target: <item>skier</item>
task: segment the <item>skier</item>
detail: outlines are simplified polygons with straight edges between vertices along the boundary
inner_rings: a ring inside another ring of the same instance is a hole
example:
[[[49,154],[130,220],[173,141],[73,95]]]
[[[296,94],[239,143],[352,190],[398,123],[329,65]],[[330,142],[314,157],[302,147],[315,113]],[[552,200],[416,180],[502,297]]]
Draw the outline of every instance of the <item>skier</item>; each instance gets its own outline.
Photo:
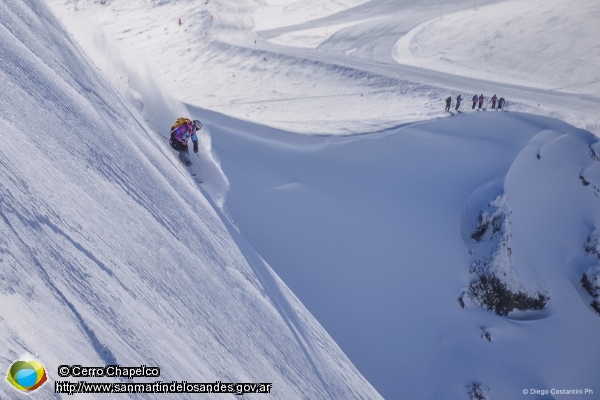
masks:
[[[498,99],[497,98],[497,97],[495,93],[491,99],[492,105],[492,109],[495,109],[496,107],[496,103]]]
[[[478,99],[478,109],[482,109],[481,108],[483,104],[484,98],[483,94],[481,94]]]
[[[503,107],[505,103],[505,100],[502,96],[499,100],[498,105],[498,109],[502,109],[502,107]]]
[[[472,99],[472,109],[475,109],[476,103],[477,105],[478,98],[479,97],[475,94]]]
[[[451,105],[451,97],[447,97],[445,101],[446,101],[446,105],[445,112],[449,112]]]
[[[457,112],[461,103],[462,99],[461,95],[459,94],[456,99],[456,104],[455,109]]]
[[[174,149],[179,152],[178,159],[187,166],[191,165],[189,158],[188,139],[192,139],[194,153],[198,153],[198,138],[196,132],[202,128],[202,123],[198,120],[192,120],[185,118],[179,118],[171,128],[169,144]]]

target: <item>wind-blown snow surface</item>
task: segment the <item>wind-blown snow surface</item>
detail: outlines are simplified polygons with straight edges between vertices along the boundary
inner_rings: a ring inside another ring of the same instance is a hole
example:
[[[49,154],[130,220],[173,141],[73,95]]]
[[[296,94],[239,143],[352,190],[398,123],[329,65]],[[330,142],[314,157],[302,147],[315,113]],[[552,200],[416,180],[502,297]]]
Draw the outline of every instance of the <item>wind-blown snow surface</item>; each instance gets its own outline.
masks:
[[[232,121],[219,115],[196,110],[214,129],[215,146],[232,185],[226,203],[230,215],[259,253],[268,260],[385,398],[466,399],[467,384],[480,381],[492,398],[517,398],[525,388],[592,388],[597,391],[600,350],[596,344],[600,318],[589,306],[592,300],[579,283],[583,272],[599,261],[585,252],[586,239],[600,224],[600,199],[596,188],[582,183],[581,173],[598,188],[600,182],[597,137],[557,121],[523,114],[481,113],[438,122],[396,128],[377,134],[342,138],[300,137]],[[483,311],[471,301],[463,310],[457,300],[476,276],[469,271],[476,260],[487,258],[492,269],[516,290],[547,293],[551,301],[543,311],[525,313],[513,312],[506,318]],[[508,233],[502,238],[509,248],[483,246],[473,239],[479,213],[485,211],[503,194]],[[490,332],[491,342],[484,338],[483,332]]]
[[[35,355],[46,367],[50,382],[32,397],[55,398],[54,383],[59,365],[105,366],[109,364],[160,366],[162,381],[215,382],[273,382],[272,398],[373,398],[379,397],[317,322],[257,254],[219,214],[217,207],[205,198],[185,168],[178,166],[165,144],[117,94],[111,85],[92,67],[47,8],[34,0],[0,3],[0,85],[2,89],[0,120],[2,131],[0,193],[0,337],[3,371],[25,351]],[[5,382],[0,387],[0,398],[22,397]],[[85,398],[105,398],[110,395],[89,395]],[[248,394],[251,399],[269,396]]]
[[[600,42],[597,38],[600,9],[598,3],[585,0],[566,1],[556,0],[530,1],[510,0],[481,9],[476,8],[426,22],[401,39],[396,45],[394,55],[399,63],[423,66],[440,71],[460,71],[461,75],[479,77],[502,82],[512,82],[549,89],[596,95],[600,87],[598,71],[600,67]]]
[[[106,71],[96,43],[104,45],[110,62],[119,61],[111,41],[117,39],[125,52],[136,54],[137,67],[149,63],[159,73],[158,87],[191,105],[188,112],[202,119],[211,135],[205,135],[203,178],[210,198],[240,232],[230,229],[235,238],[248,241],[308,307],[364,375],[385,398],[466,399],[469,393],[483,392],[488,399],[521,398],[524,389],[590,389],[598,399],[599,350],[596,339],[600,318],[591,305],[600,289],[581,284],[585,273],[589,282],[600,287],[598,238],[600,182],[600,150],[596,136],[559,121],[516,111],[559,116],[576,125],[597,131],[597,97],[539,89],[539,82],[525,82],[520,86],[461,74],[459,67],[443,73],[396,63],[394,48],[400,37],[444,12],[472,12],[472,0],[446,2],[381,0],[335,3],[358,6],[333,14],[323,8],[326,2],[272,2],[236,1],[140,1],[98,3],[51,0],[71,29],[88,42],[87,53]],[[481,279],[477,274],[494,274],[511,290],[533,296],[540,293],[550,298],[543,311],[511,312],[505,317],[486,311],[470,288]],[[441,119],[442,99],[449,94],[468,93],[501,91],[509,101],[508,112],[471,111]],[[156,119],[157,110],[145,93],[147,82],[133,83],[133,90],[125,85],[125,98],[134,103],[155,129],[164,132],[174,111]],[[91,29],[90,14],[103,25],[87,40],[81,26]],[[260,20],[269,14],[281,5],[282,21]],[[487,5],[498,1],[477,1],[477,12],[487,16]],[[540,65],[557,56],[541,52]],[[316,135],[303,137],[279,129]],[[325,134],[359,133],[335,138]],[[595,38],[583,38],[592,49]],[[532,398],[560,398],[565,396],[538,396]]]

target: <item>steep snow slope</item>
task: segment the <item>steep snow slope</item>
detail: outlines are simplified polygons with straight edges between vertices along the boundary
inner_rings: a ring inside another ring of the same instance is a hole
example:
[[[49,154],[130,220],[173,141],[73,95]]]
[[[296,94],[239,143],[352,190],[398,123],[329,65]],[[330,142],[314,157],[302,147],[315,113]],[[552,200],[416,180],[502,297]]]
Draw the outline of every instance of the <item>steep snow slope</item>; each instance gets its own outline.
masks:
[[[46,367],[50,382],[40,390],[43,398],[63,398],[53,391],[60,364],[141,366],[160,366],[162,381],[215,382],[273,382],[272,398],[378,398],[377,392],[366,382],[327,334],[261,258],[244,241],[200,191],[186,170],[175,162],[163,139],[149,130],[137,112],[130,108],[82,54],[44,4],[35,1],[1,2],[0,7],[0,125],[3,133],[0,149],[0,337],[3,371],[25,351],[35,355]],[[6,381],[0,385],[0,398],[22,398]],[[170,124],[175,113],[163,102],[163,112]],[[119,382],[112,379],[87,379],[104,382]],[[252,399],[266,396],[246,394]],[[101,394],[85,398],[106,398]]]

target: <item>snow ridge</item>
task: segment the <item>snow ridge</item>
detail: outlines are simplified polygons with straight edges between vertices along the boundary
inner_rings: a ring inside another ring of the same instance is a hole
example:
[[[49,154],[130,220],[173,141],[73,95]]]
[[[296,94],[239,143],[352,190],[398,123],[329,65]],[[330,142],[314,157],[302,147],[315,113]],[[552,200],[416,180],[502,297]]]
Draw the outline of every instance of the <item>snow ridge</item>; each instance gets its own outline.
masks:
[[[546,293],[535,290],[521,283],[515,269],[512,253],[513,241],[510,229],[511,221],[511,213],[506,194],[502,194],[489,203],[491,215],[482,210],[478,216],[476,226],[470,238],[481,246],[470,246],[469,254],[476,258],[469,270],[469,274],[478,278],[469,284],[469,288],[460,299],[461,305],[465,307],[468,299],[474,301],[499,315],[505,316],[515,309],[523,311],[528,310],[539,310],[544,308],[550,299]]]

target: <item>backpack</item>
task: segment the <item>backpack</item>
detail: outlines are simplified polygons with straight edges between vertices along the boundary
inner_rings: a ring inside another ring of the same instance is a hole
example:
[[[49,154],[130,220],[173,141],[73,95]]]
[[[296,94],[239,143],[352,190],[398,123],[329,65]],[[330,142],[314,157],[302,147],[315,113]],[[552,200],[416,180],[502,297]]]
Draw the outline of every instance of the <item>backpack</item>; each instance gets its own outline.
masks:
[[[171,132],[180,126],[184,124],[188,124],[191,122],[190,119],[182,117],[181,117],[177,119],[171,128]]]

